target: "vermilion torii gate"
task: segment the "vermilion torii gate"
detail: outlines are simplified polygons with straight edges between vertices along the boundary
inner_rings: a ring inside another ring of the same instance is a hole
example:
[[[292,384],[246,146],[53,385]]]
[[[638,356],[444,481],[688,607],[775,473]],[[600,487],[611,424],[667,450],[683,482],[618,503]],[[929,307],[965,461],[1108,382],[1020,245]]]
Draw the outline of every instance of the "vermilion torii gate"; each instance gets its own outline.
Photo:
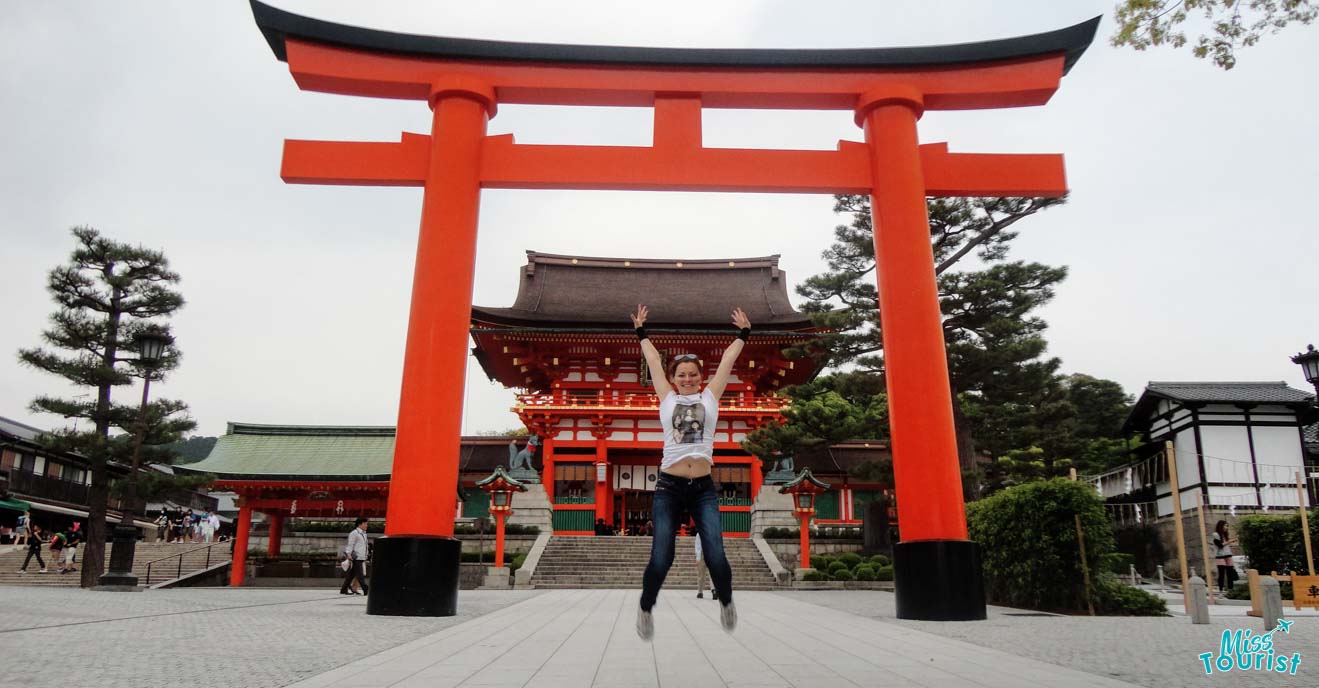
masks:
[[[403,134],[400,143],[286,141],[281,176],[290,183],[423,186],[424,192],[385,537],[378,541],[368,614],[449,615],[456,613],[459,546],[452,533],[480,189],[484,188],[723,191],[871,195],[897,495],[903,541],[894,552],[899,618],[984,619],[985,613],[978,548],[967,539],[940,313],[926,211],[926,196],[1060,196],[1066,192],[1062,155],[952,154],[944,144],[919,145],[916,123],[924,111],[1042,106],[1093,39],[1099,18],[1054,32],[1004,40],[933,47],[836,50],[693,50],[510,43],[399,34],[317,21],[252,2],[254,16],[278,59],[286,61],[299,88],[336,94],[427,101],[433,112],[431,135]],[[654,141],[651,147],[521,145],[510,136],[487,136],[485,127],[500,103],[653,107]],[[836,151],[712,149],[701,146],[702,108],[824,109],[853,111],[866,143],[841,141]]]

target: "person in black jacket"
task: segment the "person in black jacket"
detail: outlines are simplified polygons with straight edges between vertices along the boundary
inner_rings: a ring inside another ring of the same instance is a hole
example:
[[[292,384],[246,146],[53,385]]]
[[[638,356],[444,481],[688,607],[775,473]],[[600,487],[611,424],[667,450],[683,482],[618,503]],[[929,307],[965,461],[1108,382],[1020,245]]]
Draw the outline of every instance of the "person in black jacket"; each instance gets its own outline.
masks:
[[[35,556],[40,567],[40,573],[47,573],[47,567],[41,555],[41,547],[47,538],[45,532],[41,527],[29,522],[28,527],[27,550],[27,555],[22,566],[18,572],[24,575],[31,559]]]

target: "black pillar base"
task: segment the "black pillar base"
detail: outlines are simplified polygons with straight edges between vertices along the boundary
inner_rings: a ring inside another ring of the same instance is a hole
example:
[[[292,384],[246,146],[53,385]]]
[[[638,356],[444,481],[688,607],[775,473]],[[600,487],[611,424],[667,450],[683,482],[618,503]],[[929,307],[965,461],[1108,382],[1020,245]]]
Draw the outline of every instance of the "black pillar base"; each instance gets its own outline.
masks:
[[[113,529],[113,547],[107,572],[98,577],[97,589],[117,591],[129,588],[136,589],[138,578],[133,573],[135,550],[138,532],[136,527],[119,523]]]
[[[410,616],[456,616],[460,573],[461,541],[451,537],[417,535],[384,536],[374,541],[372,564],[366,613],[373,615]]]
[[[927,541],[902,542],[894,546],[894,565],[897,617],[901,619],[944,621],[986,620],[986,607],[982,565],[978,544],[972,541],[935,540]]]

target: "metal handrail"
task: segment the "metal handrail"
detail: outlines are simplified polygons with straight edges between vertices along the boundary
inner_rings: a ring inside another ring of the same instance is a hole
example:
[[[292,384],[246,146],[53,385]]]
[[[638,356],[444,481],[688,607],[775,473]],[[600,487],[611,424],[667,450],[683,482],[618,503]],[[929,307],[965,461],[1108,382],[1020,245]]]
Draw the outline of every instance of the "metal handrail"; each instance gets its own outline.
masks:
[[[231,559],[234,540],[227,540],[229,541],[217,542],[201,547],[190,549],[165,557],[148,562],[146,571],[144,585],[151,585],[151,573],[153,565],[173,559],[178,558],[178,563],[175,578],[182,577],[182,564],[184,556],[205,549],[207,556],[203,569],[209,568],[211,559],[211,550],[218,546],[228,546],[230,550]]]

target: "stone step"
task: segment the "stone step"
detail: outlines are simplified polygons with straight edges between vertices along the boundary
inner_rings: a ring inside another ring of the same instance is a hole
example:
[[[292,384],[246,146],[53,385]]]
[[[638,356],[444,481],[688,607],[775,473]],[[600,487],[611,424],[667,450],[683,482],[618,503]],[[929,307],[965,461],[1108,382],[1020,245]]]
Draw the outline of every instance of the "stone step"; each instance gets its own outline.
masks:
[[[594,537],[556,536],[551,538],[536,567],[531,583],[537,588],[596,588],[623,589],[640,587],[652,546],[652,537]],[[724,549],[734,574],[734,586],[739,589],[771,590],[778,587],[761,554],[751,540],[730,538],[724,541]],[[664,585],[678,589],[696,589],[697,567],[694,557],[695,537],[680,537],[675,543],[676,558]]]

